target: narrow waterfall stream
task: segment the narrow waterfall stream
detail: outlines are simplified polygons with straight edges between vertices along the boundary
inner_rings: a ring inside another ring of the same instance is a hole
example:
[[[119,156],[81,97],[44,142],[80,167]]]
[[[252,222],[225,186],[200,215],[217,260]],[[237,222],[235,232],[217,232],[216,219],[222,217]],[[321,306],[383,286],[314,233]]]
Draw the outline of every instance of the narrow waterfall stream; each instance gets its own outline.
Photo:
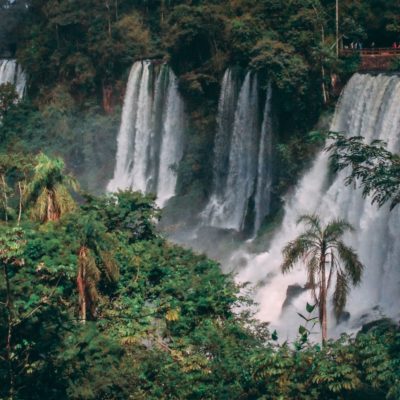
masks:
[[[108,191],[130,188],[144,192],[157,194],[159,206],[163,206],[168,199],[174,195],[177,178],[175,168],[182,157],[185,125],[185,118],[183,102],[178,92],[177,80],[171,69],[166,65],[162,65],[159,70],[149,61],[134,63],[130,73],[125,96],[120,129],[118,136],[118,146],[114,176],[107,187]]]
[[[268,214],[270,190],[272,181],[271,164],[272,144],[271,103],[272,89],[268,88],[266,97],[263,121],[259,122],[259,91],[257,75],[251,71],[247,73],[238,93],[238,79],[232,70],[228,69],[225,74],[222,84],[217,121],[218,125],[215,142],[214,155],[214,190],[207,206],[203,213],[203,224],[219,228],[241,231],[245,229],[246,219],[251,208],[250,201],[254,201],[253,210],[254,216],[253,229],[256,233],[264,217]]]
[[[10,59],[0,59],[0,85],[7,83],[15,84],[15,89],[17,93],[19,98],[22,98],[25,92],[26,84],[26,76],[22,69],[20,65],[17,64],[16,60]]]
[[[300,322],[297,312],[304,312],[305,301],[311,301],[309,292],[300,288],[306,284],[306,273],[301,265],[291,273],[284,275],[280,272],[281,254],[282,248],[299,234],[303,228],[296,225],[296,221],[301,214],[317,213],[324,222],[340,217],[350,222],[356,230],[355,234],[349,235],[345,239],[357,252],[365,267],[363,278],[361,285],[351,290],[346,309],[348,313],[349,320],[338,326],[330,325],[331,334],[359,328],[362,324],[385,315],[397,318],[400,316],[398,301],[400,294],[400,270],[397,263],[400,258],[400,211],[399,206],[390,212],[387,205],[379,209],[376,205],[371,205],[371,199],[362,197],[360,190],[344,186],[345,170],[332,179],[329,175],[329,155],[323,150],[317,157],[313,165],[300,181],[294,193],[286,199],[285,214],[280,230],[276,233],[268,252],[254,256],[241,252],[233,253],[232,260],[242,257],[247,258],[247,266],[239,272],[238,281],[249,281],[259,286],[255,297],[260,305],[259,317],[263,320],[271,322],[284,335],[292,336]],[[363,135],[368,143],[377,138],[386,142],[389,150],[398,153],[400,149],[400,80],[399,76],[355,74],[344,89],[331,126],[332,131],[345,132],[350,136]],[[287,299],[287,289],[299,285],[298,295]],[[284,303],[290,306],[283,308]]]
[[[270,213],[271,196],[271,192],[273,177],[273,150],[272,143],[273,139],[272,112],[271,106],[272,96],[272,89],[270,84],[267,89],[261,134],[259,148],[257,178],[255,199],[254,214],[254,234],[256,234],[261,226],[263,219]]]

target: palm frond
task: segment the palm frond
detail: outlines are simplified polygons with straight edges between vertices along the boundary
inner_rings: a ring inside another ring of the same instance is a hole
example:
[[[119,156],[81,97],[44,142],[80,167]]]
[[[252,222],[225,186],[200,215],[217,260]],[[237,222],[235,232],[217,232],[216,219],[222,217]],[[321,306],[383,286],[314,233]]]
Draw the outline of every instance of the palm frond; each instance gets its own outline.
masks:
[[[51,194],[54,201],[53,207],[57,215],[57,218],[66,212],[72,211],[74,207],[72,198],[67,188],[71,186],[74,190],[78,187],[76,181],[70,176],[64,173],[65,166],[63,160],[58,158],[51,158],[43,153],[39,153],[36,157],[33,177],[27,186],[24,195],[24,203],[35,203],[43,201],[43,191],[46,190]],[[40,220],[45,223],[46,219],[41,217]],[[39,209],[41,206],[36,204],[34,207]]]
[[[316,290],[319,286],[319,282],[316,281],[316,277],[318,276],[319,266],[319,261],[318,257],[314,256],[308,260],[307,267],[307,286],[311,291],[312,296],[315,304],[317,304],[319,300],[318,299],[319,295],[318,297]]]
[[[79,182],[78,182],[76,178],[70,175],[66,175],[64,181],[66,186],[70,188],[75,192],[77,192],[80,188]]]
[[[92,303],[96,302],[98,298],[97,285],[100,280],[101,274],[97,266],[96,260],[90,249],[86,248],[82,248],[79,253],[78,264],[78,269],[85,272],[81,273],[84,278],[86,286],[87,295]]]
[[[303,215],[298,218],[297,223],[297,224],[304,223],[310,227],[312,231],[317,232],[319,237],[320,235],[321,237],[322,233],[321,225],[319,217],[315,214],[306,214],[308,215]]]
[[[60,215],[63,215],[76,209],[76,205],[73,199],[65,185],[59,183],[55,185],[53,190],[54,194],[55,201],[58,209],[60,213]]]
[[[328,224],[324,230],[324,236],[326,241],[328,242],[336,240],[344,234],[345,232],[350,231],[354,231],[354,230],[353,226],[344,220],[342,219],[336,219],[334,220]]]
[[[310,249],[314,246],[314,242],[306,235],[304,234],[299,236],[296,240],[290,242],[283,248],[282,252],[284,259],[283,263],[281,265],[281,269],[283,273],[290,271],[298,261],[305,256]]]
[[[119,277],[119,267],[112,253],[105,251],[101,251],[100,250],[99,255],[104,266],[104,271],[109,281],[115,282],[118,281]]]
[[[333,296],[334,311],[335,313],[336,319],[338,319],[343,311],[347,301],[347,297],[349,290],[348,280],[344,273],[338,273],[336,279],[336,283],[335,290]]]
[[[48,192],[46,188],[43,188],[39,194],[38,195],[36,201],[32,207],[31,211],[31,215],[32,219],[43,222],[46,220],[48,203]]]
[[[362,273],[364,269],[363,265],[358,258],[357,254],[355,252],[351,247],[347,246],[341,241],[337,241],[336,246],[337,252],[343,265],[344,270],[347,276],[351,279],[351,283],[354,285],[358,285],[361,281]]]

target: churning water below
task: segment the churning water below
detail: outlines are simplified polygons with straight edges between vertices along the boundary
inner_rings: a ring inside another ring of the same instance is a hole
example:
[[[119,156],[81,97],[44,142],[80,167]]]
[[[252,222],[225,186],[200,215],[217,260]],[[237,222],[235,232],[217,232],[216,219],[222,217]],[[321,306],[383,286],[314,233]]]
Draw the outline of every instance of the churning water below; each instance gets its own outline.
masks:
[[[323,150],[317,157],[309,171],[303,176],[293,194],[286,199],[284,218],[281,227],[273,239],[268,252],[257,255],[252,255],[242,251],[233,254],[231,260],[246,258],[246,267],[239,271],[238,281],[249,281],[258,286],[255,296],[260,305],[259,318],[270,322],[285,336],[292,337],[301,321],[296,312],[304,312],[306,302],[311,300],[309,291],[300,292],[290,300],[291,306],[283,308],[287,290],[290,285],[304,285],[306,281],[306,272],[300,264],[292,273],[283,276],[280,270],[282,259],[281,251],[285,245],[302,231],[302,227],[296,225],[296,221],[301,214],[317,213],[325,223],[337,217],[348,220],[356,229],[355,233],[344,238],[357,252],[365,267],[362,284],[358,287],[351,290],[346,309],[350,314],[350,320],[335,327],[331,316],[331,334],[358,328],[364,323],[385,315],[399,319],[400,279],[400,211],[399,206],[390,212],[387,205],[380,209],[375,205],[371,205],[371,198],[362,198],[361,191],[344,185],[345,170],[333,178],[329,178],[329,155]],[[345,132],[350,136],[365,136],[367,143],[377,138],[387,142],[389,151],[400,152],[400,80],[399,76],[356,74],[351,79],[342,93],[331,127],[332,131]]]
[[[344,185],[346,170],[332,177],[329,172],[329,155],[322,150],[317,156],[312,166],[299,182],[293,193],[286,198],[282,224],[274,236],[267,252],[254,255],[243,249],[234,252],[226,264],[233,265],[240,263],[237,279],[242,282],[251,282],[255,287],[255,300],[259,302],[259,318],[277,328],[282,336],[293,337],[301,321],[296,312],[304,312],[306,301],[311,302],[310,293],[303,289],[306,282],[306,273],[301,265],[287,275],[281,275],[282,248],[304,229],[295,223],[301,214],[317,213],[324,222],[343,217],[355,227],[356,232],[344,238],[357,252],[365,267],[362,284],[351,290],[346,310],[351,317],[336,327],[332,314],[330,320],[330,334],[354,330],[370,320],[386,316],[399,318],[400,270],[398,263],[400,256],[400,207],[390,212],[387,206],[380,208],[363,198],[360,191]],[[267,89],[264,111],[259,113],[259,91],[256,74],[248,72],[242,83],[238,75],[228,68],[223,79],[218,112],[213,167],[214,185],[209,203],[202,214],[201,225],[237,231],[243,230],[250,200],[254,203],[254,229],[256,232],[269,209],[272,174],[272,118],[271,106],[272,88]],[[182,159],[185,124],[184,106],[177,87],[177,78],[166,64],[157,70],[152,63],[143,61],[133,65],[127,86],[118,141],[118,149],[114,177],[108,187],[109,192],[121,188],[129,188],[158,194],[160,207],[175,193],[177,177],[173,167]],[[400,76],[355,74],[346,86],[338,103],[331,127],[331,131],[344,132],[350,136],[364,136],[368,142],[378,138],[387,142],[389,151],[400,152]],[[196,246],[198,228],[194,228],[190,235],[185,231],[181,242]],[[287,296],[288,287],[291,296]]]

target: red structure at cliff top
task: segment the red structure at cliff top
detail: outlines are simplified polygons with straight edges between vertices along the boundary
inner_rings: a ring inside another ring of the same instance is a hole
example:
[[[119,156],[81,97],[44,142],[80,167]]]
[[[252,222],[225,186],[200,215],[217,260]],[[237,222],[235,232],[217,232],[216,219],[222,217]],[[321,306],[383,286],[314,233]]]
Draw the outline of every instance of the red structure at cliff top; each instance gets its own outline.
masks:
[[[367,48],[365,49],[344,49],[340,50],[340,55],[345,57],[350,56],[356,53],[360,55],[361,60],[359,68],[359,71],[383,71],[391,69],[392,64],[395,59],[400,57],[400,48]]]

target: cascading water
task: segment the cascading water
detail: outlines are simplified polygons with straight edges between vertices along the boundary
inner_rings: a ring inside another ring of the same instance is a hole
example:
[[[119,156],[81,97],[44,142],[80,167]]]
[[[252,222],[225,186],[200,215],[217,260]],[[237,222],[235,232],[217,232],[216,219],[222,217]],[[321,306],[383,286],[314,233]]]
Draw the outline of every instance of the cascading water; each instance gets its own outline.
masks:
[[[24,94],[26,85],[26,76],[22,69],[20,65],[17,64],[16,60],[8,59],[0,59],[0,85],[7,83],[15,84],[15,89],[17,93],[19,98],[22,98]]]
[[[177,175],[174,168],[179,162],[182,156],[185,125],[184,104],[178,92],[177,79],[170,68],[166,65],[162,65],[160,70],[156,72],[156,67],[148,61],[134,63],[130,73],[125,96],[120,129],[118,137],[118,146],[114,178],[109,182],[108,191],[130,188],[144,192],[157,194],[159,206],[163,206],[166,201],[175,194]]]
[[[176,78],[169,68],[164,75],[160,73],[160,79],[168,82],[163,86],[167,87],[165,103],[165,111],[160,115],[163,115],[163,119],[161,135],[161,149],[159,159],[159,170],[157,184],[157,194],[159,203],[163,204],[175,194],[175,189],[177,178],[176,168],[182,157],[183,151],[183,137],[185,125],[184,112],[184,108],[183,103],[178,93],[177,82]],[[158,84],[163,87],[162,83]]]
[[[237,72],[231,69],[227,69],[224,75],[221,88],[221,92],[219,101],[217,119],[217,131],[215,139],[214,150],[213,179],[214,193],[218,196],[223,196],[226,186],[229,167],[229,152],[231,140],[231,136],[234,126],[236,106],[237,104],[239,92],[239,79]]]
[[[264,320],[271,321],[283,334],[292,335],[296,326],[301,322],[295,311],[303,312],[306,301],[311,301],[309,291],[305,291],[291,300],[291,307],[281,310],[285,301],[287,288],[291,285],[304,285],[306,281],[306,274],[301,264],[290,274],[282,275],[279,268],[282,259],[281,252],[283,247],[300,233],[303,228],[296,225],[296,221],[301,214],[317,213],[326,222],[338,217],[345,219],[355,227],[357,233],[347,236],[346,240],[357,252],[365,267],[361,285],[351,290],[346,309],[351,314],[347,325],[331,326],[331,333],[354,329],[371,319],[378,318],[384,315],[399,318],[398,300],[400,296],[400,270],[397,263],[400,258],[400,211],[399,206],[390,212],[387,205],[381,208],[371,204],[371,198],[362,198],[361,191],[344,185],[345,170],[332,179],[329,175],[329,155],[322,151],[317,157],[312,167],[301,180],[293,195],[286,201],[284,218],[281,228],[272,241],[269,252],[254,257],[244,254],[248,262],[247,267],[240,272],[238,280],[247,281],[260,284],[256,297],[260,305],[259,317]],[[348,83],[339,102],[331,128],[332,131],[344,132],[350,136],[364,136],[368,142],[378,139],[388,142],[388,150],[399,153],[400,149],[400,80],[399,76],[356,74]]]
[[[272,178],[270,169],[269,171],[272,148],[271,136],[272,132],[271,121],[271,88],[268,89],[261,132],[260,134],[258,83],[257,75],[251,72],[247,73],[239,92],[238,91],[238,79],[232,70],[228,68],[223,79],[217,120],[218,124],[214,150],[214,191],[206,208],[203,213],[203,225],[208,225],[219,228],[241,231],[245,228],[246,219],[252,198],[255,202],[254,212],[255,216],[254,226],[257,231],[269,208],[269,191]]]
[[[255,212],[254,223],[254,233],[257,233],[262,223],[264,217],[269,214],[270,210],[272,181],[273,177],[272,160],[272,134],[273,130],[272,123],[272,115],[271,108],[272,90],[271,85],[268,85],[266,100],[264,111],[263,121],[261,133],[258,160],[257,182],[256,187],[255,204],[254,208]]]

